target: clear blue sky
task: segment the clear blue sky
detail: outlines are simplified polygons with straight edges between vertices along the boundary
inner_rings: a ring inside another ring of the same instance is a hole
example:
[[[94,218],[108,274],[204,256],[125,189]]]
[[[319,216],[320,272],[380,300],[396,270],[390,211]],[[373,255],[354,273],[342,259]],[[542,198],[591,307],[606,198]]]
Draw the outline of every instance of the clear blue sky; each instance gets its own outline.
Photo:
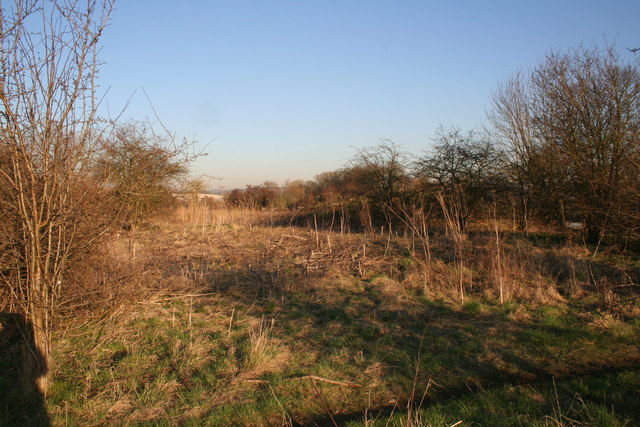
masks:
[[[114,117],[134,93],[124,117],[138,119],[155,116],[141,88],[146,91],[164,125],[181,137],[197,140],[200,147],[207,146],[208,156],[196,162],[196,172],[223,177],[222,181],[211,181],[210,188],[231,188],[273,180],[281,184],[287,179],[311,179],[318,173],[339,168],[360,148],[377,144],[383,138],[393,140],[406,151],[418,155],[428,148],[439,124],[468,128],[482,126],[493,89],[517,70],[534,67],[551,49],[613,44],[623,57],[632,57],[625,47],[640,47],[640,1],[520,1],[298,0],[281,1],[233,0],[120,0],[102,42],[100,83],[103,90],[109,88],[104,105]]]

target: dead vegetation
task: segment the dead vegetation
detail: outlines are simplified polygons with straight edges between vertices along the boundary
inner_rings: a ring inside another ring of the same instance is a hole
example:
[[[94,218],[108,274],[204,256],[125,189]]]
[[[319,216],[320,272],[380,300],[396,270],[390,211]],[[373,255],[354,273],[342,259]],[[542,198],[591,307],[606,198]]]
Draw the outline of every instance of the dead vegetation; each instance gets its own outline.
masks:
[[[247,425],[307,424],[355,421],[395,408],[398,412],[444,398],[501,385],[575,376],[634,366],[640,360],[637,257],[608,248],[595,257],[583,247],[558,241],[558,235],[493,232],[476,223],[456,248],[451,236],[434,224],[429,234],[429,250],[418,250],[423,242],[415,235],[328,232],[319,229],[269,225],[281,221],[274,212],[223,210],[198,205],[179,208],[171,217],[144,228],[113,236],[77,273],[78,294],[68,300],[54,335],[54,384],[46,409],[54,424],[108,425],[153,422],[227,424],[232,420]]]
[[[543,64],[500,87],[493,99],[493,135],[454,128],[438,130],[433,150],[413,159],[391,140],[360,151],[341,169],[280,187],[272,182],[231,192],[225,201],[236,209],[215,208],[197,199],[204,182],[196,178],[183,183],[196,154],[190,141],[178,143],[169,130],[164,138],[142,125],[98,119],[99,42],[114,5],[112,0],[21,1],[0,10],[3,78],[0,88],[0,217],[0,424],[127,424],[142,423],[242,425],[305,424],[360,419],[369,424],[371,412],[407,403],[405,425],[426,424],[416,407],[447,395],[551,377],[565,378],[610,368],[625,369],[638,362],[639,307],[638,208],[640,110],[637,106],[640,77],[637,65],[621,59],[613,49],[576,49],[547,55]],[[545,417],[561,425],[567,418],[558,402]],[[180,187],[184,204],[170,212]],[[567,223],[574,231],[551,229]],[[622,424],[638,415],[626,412]]]

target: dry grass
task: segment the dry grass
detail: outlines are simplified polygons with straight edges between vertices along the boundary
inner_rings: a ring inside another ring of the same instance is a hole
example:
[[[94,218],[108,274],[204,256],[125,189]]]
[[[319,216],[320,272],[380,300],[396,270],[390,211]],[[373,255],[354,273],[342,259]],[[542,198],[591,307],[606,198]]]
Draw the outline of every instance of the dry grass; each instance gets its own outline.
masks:
[[[271,210],[264,211],[240,208],[229,208],[211,207],[203,203],[183,205],[176,208],[166,220],[163,226],[174,226],[177,224],[191,228],[195,230],[200,229],[203,233],[212,231],[216,232],[220,232],[226,229],[245,228],[250,228],[260,225],[267,225],[274,224],[282,214]]]
[[[267,373],[275,373],[283,371],[290,360],[290,355],[287,349],[270,336],[275,320],[268,321],[263,317],[258,325],[253,327],[249,331],[249,336],[248,345],[243,366],[244,371],[240,377],[242,379],[253,379],[258,378]]]
[[[525,237],[474,230],[452,251],[451,239],[433,229],[429,237],[429,251],[415,250],[415,240],[408,236],[344,233],[269,224],[286,222],[277,213],[181,207],[173,216],[139,232],[121,235],[105,244],[99,259],[78,273],[78,283],[85,282],[85,304],[69,309],[56,334],[55,387],[47,408],[55,423],[62,424],[69,418],[82,425],[153,423],[181,424],[196,421],[222,426],[232,420],[249,425],[280,425],[284,419],[303,424],[348,415],[361,420],[365,408],[377,409],[412,400],[410,395],[433,379],[442,385],[430,398],[475,384],[485,388],[496,382],[531,381],[543,372],[566,375],[601,365],[624,366],[640,352],[633,315],[638,305],[626,305],[625,311],[592,311],[625,298],[632,273],[596,262],[580,247],[539,245]],[[421,413],[411,412],[404,422],[421,425]],[[461,278],[466,301],[460,302]],[[98,295],[92,300],[87,288]],[[553,334],[568,334],[566,340]]]

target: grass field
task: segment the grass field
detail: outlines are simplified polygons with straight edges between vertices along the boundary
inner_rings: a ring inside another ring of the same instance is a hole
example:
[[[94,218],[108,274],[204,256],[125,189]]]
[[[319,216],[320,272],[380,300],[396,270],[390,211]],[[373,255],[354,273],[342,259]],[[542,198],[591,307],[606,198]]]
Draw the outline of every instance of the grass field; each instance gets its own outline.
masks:
[[[610,247],[594,251],[555,233],[493,234],[479,226],[457,247],[445,233],[434,231],[427,236],[351,233],[274,225],[284,222],[266,212],[218,211],[187,212],[184,208],[167,221],[110,240],[100,255],[102,263],[88,264],[82,274],[103,298],[61,321],[54,338],[53,388],[46,399],[25,396],[14,386],[17,339],[4,338],[5,350],[0,350],[0,425],[401,425],[405,426],[486,425],[640,425],[640,303],[638,299],[638,257]]]

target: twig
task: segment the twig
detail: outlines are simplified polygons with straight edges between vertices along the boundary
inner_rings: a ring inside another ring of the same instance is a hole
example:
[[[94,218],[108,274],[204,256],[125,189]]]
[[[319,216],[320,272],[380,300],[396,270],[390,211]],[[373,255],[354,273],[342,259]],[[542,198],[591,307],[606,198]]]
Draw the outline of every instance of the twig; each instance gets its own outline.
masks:
[[[155,116],[159,123],[165,131],[170,138],[173,138],[174,135],[169,131],[160,118],[157,112],[156,111],[154,106],[149,96],[143,86],[141,88]]]
[[[317,381],[340,386],[354,388],[359,388],[364,387],[359,384],[343,382],[329,379],[321,377],[314,375],[305,375],[303,376],[295,377],[286,379],[287,381],[302,380],[306,380]],[[245,379],[244,382],[263,384],[269,384],[269,380],[251,379]]]
[[[311,378],[311,382],[316,393],[321,399],[325,406],[325,408],[332,422],[335,427],[339,427],[335,420],[329,407],[328,403],[322,394],[321,394],[314,381],[314,378]]]
[[[343,387],[359,388],[363,387],[362,385],[353,383],[349,383],[333,380],[332,380],[314,375],[306,375],[298,377],[290,378],[287,380],[314,380],[331,384],[336,385],[345,386]]]
[[[234,316],[235,310],[235,306],[232,310],[232,311],[229,323],[228,333],[228,337],[232,336],[231,335],[232,328]]]
[[[276,401],[282,410],[284,414],[285,418],[288,422],[288,425],[293,425],[292,419],[291,417],[282,404],[275,393],[275,392],[271,386],[269,384],[269,388]]]
[[[209,292],[211,293],[191,294],[187,294],[170,296],[162,298],[146,301],[142,301],[138,303],[140,304],[152,304],[160,302],[172,300],[176,299],[189,298],[208,296],[218,294],[215,292]]]

